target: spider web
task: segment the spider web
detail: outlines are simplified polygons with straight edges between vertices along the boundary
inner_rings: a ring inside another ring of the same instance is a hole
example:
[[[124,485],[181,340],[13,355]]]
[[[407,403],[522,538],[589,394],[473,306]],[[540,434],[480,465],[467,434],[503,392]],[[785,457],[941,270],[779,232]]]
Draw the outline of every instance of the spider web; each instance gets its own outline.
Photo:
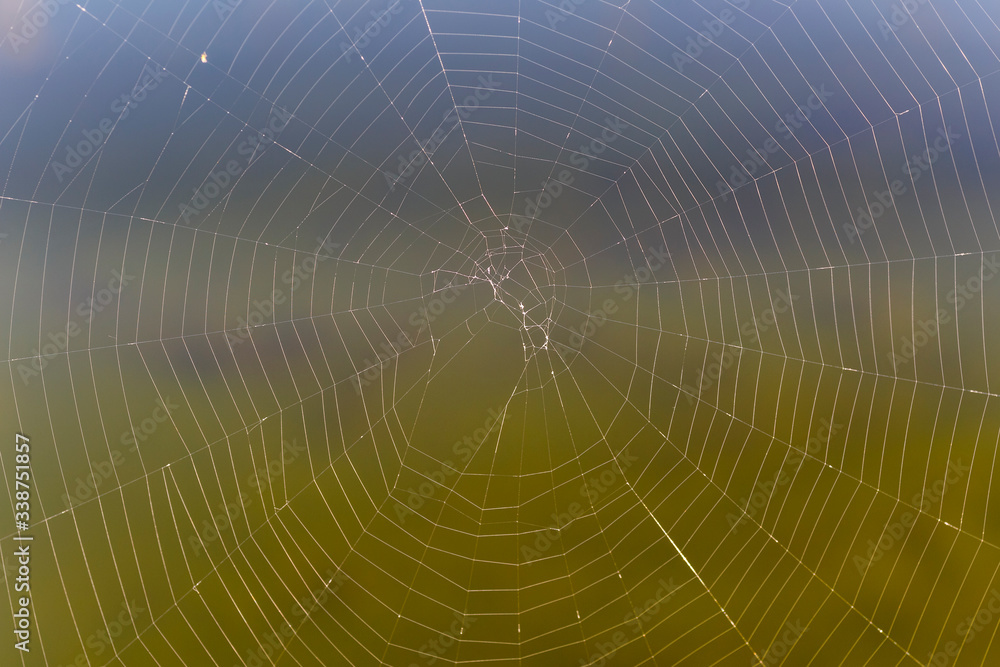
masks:
[[[1000,523],[991,498],[1000,425],[996,384],[1000,233],[993,209],[1000,155],[993,115],[1000,92],[998,6],[984,1],[571,0],[232,1],[89,1],[6,5],[0,144],[0,296],[7,304],[5,422],[32,437],[32,652],[2,646],[4,664],[239,665],[824,665],[993,664],[996,644]],[[14,609],[14,532],[3,532],[2,559]],[[14,510],[13,453],[0,458]]]

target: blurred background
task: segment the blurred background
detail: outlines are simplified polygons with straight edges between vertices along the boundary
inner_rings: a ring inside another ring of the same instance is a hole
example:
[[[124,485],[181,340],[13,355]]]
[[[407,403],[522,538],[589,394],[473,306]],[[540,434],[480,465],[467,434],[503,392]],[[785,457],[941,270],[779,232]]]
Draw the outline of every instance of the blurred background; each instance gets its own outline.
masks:
[[[18,536],[30,535],[30,653],[0,645],[0,664],[69,665],[990,665],[1000,657],[1000,517],[990,491],[997,475],[1000,271],[997,206],[1000,7],[986,0],[399,0],[1,1],[0,57],[0,288],[3,425],[0,465],[10,502],[0,530],[0,559],[14,615]],[[15,530],[15,433],[31,437],[29,528]]]

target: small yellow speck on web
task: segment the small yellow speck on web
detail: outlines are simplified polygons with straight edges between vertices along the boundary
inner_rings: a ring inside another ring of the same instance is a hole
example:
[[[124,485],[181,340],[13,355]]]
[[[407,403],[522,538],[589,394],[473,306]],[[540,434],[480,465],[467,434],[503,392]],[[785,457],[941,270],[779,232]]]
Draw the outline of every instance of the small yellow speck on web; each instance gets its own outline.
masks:
[[[207,56],[207,52],[203,52],[201,55],[201,62],[203,63],[207,63],[208,61]]]

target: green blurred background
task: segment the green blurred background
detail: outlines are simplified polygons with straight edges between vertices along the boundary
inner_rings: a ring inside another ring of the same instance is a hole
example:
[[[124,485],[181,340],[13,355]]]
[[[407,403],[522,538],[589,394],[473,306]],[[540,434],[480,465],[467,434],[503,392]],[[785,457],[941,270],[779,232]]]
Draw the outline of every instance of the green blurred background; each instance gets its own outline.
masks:
[[[11,500],[0,549],[14,613],[14,433],[31,436],[31,653],[0,644],[0,663],[32,665],[818,665],[995,664],[1000,525],[992,495],[1000,419],[997,403],[1000,232],[996,220],[999,11],[992,3],[847,1],[602,1],[199,2],[106,1],[0,6],[12,29],[1,44],[0,308],[11,314],[0,334],[9,380],[0,383],[7,442],[0,463]],[[928,152],[945,127],[956,137],[948,149]],[[283,111],[292,118],[277,132],[262,132]],[[90,153],[65,172],[71,150]]]

